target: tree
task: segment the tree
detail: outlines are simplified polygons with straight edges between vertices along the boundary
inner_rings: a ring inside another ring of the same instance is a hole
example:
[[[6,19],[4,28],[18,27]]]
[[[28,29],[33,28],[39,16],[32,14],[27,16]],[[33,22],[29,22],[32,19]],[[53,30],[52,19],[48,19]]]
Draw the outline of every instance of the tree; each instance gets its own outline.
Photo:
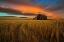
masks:
[[[47,20],[47,16],[40,14],[38,14],[36,18],[38,19],[36,20]]]

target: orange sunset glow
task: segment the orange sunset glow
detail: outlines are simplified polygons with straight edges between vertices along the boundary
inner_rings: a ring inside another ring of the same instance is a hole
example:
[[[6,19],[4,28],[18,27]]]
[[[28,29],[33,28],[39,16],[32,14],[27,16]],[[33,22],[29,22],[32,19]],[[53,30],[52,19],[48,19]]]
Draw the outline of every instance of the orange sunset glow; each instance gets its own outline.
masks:
[[[39,7],[34,6],[36,7],[32,6],[20,6],[16,8],[11,8],[19,11],[22,13],[30,13],[39,14],[40,13],[45,15],[54,19],[59,19],[57,20],[61,19],[55,15],[52,15],[55,13],[45,11],[45,10]]]
[[[60,18],[55,15],[53,15],[54,13],[53,12],[49,12],[45,11],[46,10],[39,7],[34,6],[30,6],[22,5],[23,6],[15,7],[10,8],[13,10],[17,10],[22,13],[29,13],[40,14],[38,13],[43,14],[54,19],[55,19],[59,20]],[[1,6],[3,8],[7,8],[9,7]],[[30,18],[35,16],[29,16]]]

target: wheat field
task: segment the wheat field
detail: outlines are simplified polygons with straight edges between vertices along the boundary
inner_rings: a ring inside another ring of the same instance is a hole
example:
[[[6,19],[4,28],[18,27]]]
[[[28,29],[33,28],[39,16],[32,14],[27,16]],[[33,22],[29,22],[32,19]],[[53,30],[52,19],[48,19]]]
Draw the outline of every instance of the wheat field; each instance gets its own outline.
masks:
[[[0,20],[0,42],[64,42],[64,20]]]

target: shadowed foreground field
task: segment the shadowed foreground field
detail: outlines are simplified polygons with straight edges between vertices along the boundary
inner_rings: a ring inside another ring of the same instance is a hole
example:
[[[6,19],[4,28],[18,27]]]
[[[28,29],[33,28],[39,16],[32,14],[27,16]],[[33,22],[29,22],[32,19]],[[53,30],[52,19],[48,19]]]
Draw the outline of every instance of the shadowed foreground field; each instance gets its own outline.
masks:
[[[64,42],[64,20],[60,21],[62,20],[56,21],[58,20],[0,20],[0,42]]]

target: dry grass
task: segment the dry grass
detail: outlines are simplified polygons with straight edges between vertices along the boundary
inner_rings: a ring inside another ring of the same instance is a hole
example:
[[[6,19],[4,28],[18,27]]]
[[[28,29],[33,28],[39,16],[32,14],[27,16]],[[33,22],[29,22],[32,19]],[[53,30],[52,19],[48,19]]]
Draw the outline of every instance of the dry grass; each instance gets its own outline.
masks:
[[[39,20],[0,20],[0,42],[64,42],[64,20],[60,21],[62,20],[56,21],[58,20],[41,20],[43,21]]]

